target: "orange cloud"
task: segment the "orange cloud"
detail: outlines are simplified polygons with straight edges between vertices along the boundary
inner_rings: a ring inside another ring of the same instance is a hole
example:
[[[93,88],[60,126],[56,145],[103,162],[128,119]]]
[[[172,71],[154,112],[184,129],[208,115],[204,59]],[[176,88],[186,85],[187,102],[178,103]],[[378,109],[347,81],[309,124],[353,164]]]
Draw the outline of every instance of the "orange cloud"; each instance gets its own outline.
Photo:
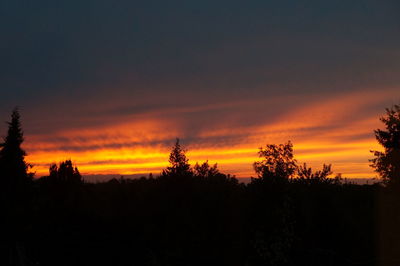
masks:
[[[183,137],[183,145],[189,149],[188,154],[191,164],[207,160],[211,163],[217,162],[222,171],[242,177],[255,176],[251,164],[257,160],[258,147],[271,143],[282,143],[292,139],[296,157],[300,163],[305,162],[319,169],[323,163],[332,163],[334,170],[348,177],[375,177],[368,161],[371,157],[370,149],[379,149],[373,135],[373,129],[381,126],[378,118],[380,114],[369,110],[370,105],[386,107],[394,91],[378,92],[364,91],[340,95],[333,98],[328,97],[298,104],[293,107],[287,106],[270,121],[257,112],[263,108],[264,101],[261,99],[252,103],[247,101],[218,105],[210,105],[195,107],[169,108],[140,115],[131,115],[126,121],[93,127],[65,130],[51,135],[28,135],[25,147],[29,155],[27,160],[33,164],[38,176],[47,174],[49,163],[70,159],[76,163],[83,174],[116,174],[159,173],[168,163],[168,154],[176,136]],[[195,122],[190,117],[204,111],[209,116],[228,108],[237,109],[231,114],[224,114],[219,123],[196,123],[196,130],[192,132],[189,127]],[[241,112],[258,117],[247,123],[234,119],[239,117]],[[270,98],[267,103],[273,103]],[[166,113],[170,119],[165,119]],[[268,106],[264,109],[268,112]]]

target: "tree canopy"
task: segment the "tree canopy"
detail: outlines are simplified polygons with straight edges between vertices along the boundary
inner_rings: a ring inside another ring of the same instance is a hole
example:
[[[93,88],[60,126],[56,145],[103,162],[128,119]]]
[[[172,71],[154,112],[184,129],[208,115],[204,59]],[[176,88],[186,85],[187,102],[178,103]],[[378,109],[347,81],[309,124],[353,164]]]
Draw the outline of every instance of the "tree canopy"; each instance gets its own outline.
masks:
[[[296,172],[297,166],[297,162],[294,158],[293,151],[293,144],[289,141],[285,144],[281,144],[277,145],[273,144],[267,144],[265,149],[261,147],[258,153],[259,157],[263,159],[254,163],[254,167],[255,171],[259,177],[264,178],[279,178],[288,179],[294,176]]]
[[[54,163],[50,165],[49,172],[49,178],[57,183],[66,184],[64,183],[74,184],[78,184],[83,182],[82,176],[79,172],[77,167],[74,167],[71,160],[67,160],[63,162],[60,162],[58,167],[56,163]]]
[[[212,177],[214,177],[220,174],[219,170],[218,169],[217,163],[216,163],[212,166],[211,167],[207,160],[201,164],[197,163],[194,165],[193,170],[195,176],[207,178]]]
[[[386,108],[386,115],[379,119],[384,123],[385,129],[378,129],[374,131],[377,140],[379,144],[383,146],[384,151],[372,151],[375,157],[374,159],[370,160],[372,164],[371,165],[375,170],[383,179],[387,183],[395,184],[394,183],[400,184],[400,105],[395,105],[390,108]]]

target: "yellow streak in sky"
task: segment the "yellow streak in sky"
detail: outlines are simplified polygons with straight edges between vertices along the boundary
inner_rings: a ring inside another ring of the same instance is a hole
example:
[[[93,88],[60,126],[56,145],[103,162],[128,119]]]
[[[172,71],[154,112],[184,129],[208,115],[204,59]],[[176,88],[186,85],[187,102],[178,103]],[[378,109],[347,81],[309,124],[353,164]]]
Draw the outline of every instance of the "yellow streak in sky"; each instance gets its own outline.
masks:
[[[38,175],[47,175],[49,163],[48,158],[52,158],[52,162],[56,162],[72,158],[83,174],[115,174],[160,173],[168,164],[169,150],[164,149],[155,152],[153,149],[149,148],[133,149],[110,149],[106,150],[77,152],[68,153],[69,157],[66,157],[65,153],[59,151],[52,153],[32,153],[27,159],[35,165],[35,169]],[[321,168],[323,163],[332,163],[334,171],[336,165],[341,163],[341,168],[335,170],[345,170],[344,174],[349,177],[364,176],[374,177],[372,170],[368,168],[368,159],[372,157],[369,151],[372,148],[380,149],[375,143],[367,142],[359,142],[338,144],[332,143],[300,143],[294,146],[295,156],[300,163],[307,162],[310,166]],[[200,163],[207,160],[211,163],[218,163],[220,169],[228,173],[233,174],[239,177],[247,177],[255,175],[251,165],[259,159],[257,155],[258,148],[255,144],[250,146],[228,149],[214,148],[189,150],[187,154],[191,164],[198,162]],[[365,162],[351,163],[353,161],[359,161],[359,157],[365,159]],[[343,161],[348,161],[345,168],[343,166]],[[334,148],[336,151],[329,151]]]
[[[369,160],[373,157],[369,150],[381,150],[373,135],[373,129],[380,127],[379,116],[361,116],[355,120],[347,119],[350,114],[355,114],[376,100],[382,101],[388,94],[365,93],[354,93],[327,100],[322,103],[300,107],[283,113],[275,122],[246,126],[233,126],[225,125],[198,132],[192,139],[198,138],[203,140],[197,144],[185,146],[185,138],[182,139],[183,147],[188,149],[187,155],[192,165],[208,160],[210,164],[217,163],[221,171],[241,177],[255,176],[252,164],[258,160],[258,148],[267,144],[278,144],[293,140],[295,157],[300,164],[304,162],[316,169],[320,169],[324,163],[331,164],[336,173],[340,172],[346,177],[375,177],[376,175],[369,166]],[[160,173],[168,164],[169,152],[176,136],[183,136],[177,121],[166,121],[152,117],[141,118],[121,124],[80,130],[73,129],[55,134],[64,141],[48,141],[46,136],[37,136],[27,137],[26,149],[28,153],[27,160],[34,165],[37,176],[47,175],[49,163],[72,159],[82,174],[137,174]],[[238,135],[243,136],[236,142],[219,143],[212,138],[234,137]],[[170,143],[169,147],[164,145]]]

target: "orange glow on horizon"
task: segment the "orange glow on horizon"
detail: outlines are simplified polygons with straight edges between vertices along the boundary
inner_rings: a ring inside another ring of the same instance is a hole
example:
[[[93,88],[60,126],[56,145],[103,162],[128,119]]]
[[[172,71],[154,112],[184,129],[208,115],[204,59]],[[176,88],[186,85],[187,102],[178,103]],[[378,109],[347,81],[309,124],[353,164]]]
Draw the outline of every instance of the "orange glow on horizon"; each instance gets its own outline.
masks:
[[[138,174],[159,173],[168,165],[169,147],[142,147],[130,149],[125,148],[115,149],[105,149],[94,151],[63,152],[65,151],[41,152],[31,153],[27,158],[34,166],[37,176],[48,175],[48,167],[51,162],[58,162],[67,159],[72,159],[79,169],[84,174],[119,174],[123,175]],[[347,177],[351,178],[356,177],[374,177],[373,171],[369,167],[368,159],[372,158],[369,149],[379,149],[379,146],[373,140],[338,144],[336,143],[321,143],[315,142],[294,143],[294,149],[295,157],[299,163],[307,162],[308,165],[317,169],[321,168],[323,163],[333,164],[333,169],[336,173],[341,172]],[[219,167],[223,172],[236,175],[238,177],[245,177],[256,176],[252,168],[252,164],[259,159],[257,155],[258,149],[256,144],[252,145],[240,146],[232,148],[225,147],[224,149],[218,148],[189,149],[187,155],[192,165],[198,162],[200,163],[208,160],[210,164],[218,163]],[[360,162],[360,158],[364,158],[364,162]],[[48,158],[52,158],[52,161],[48,162]]]
[[[123,155],[124,152],[113,151],[109,150],[89,154],[81,153],[66,157],[60,153],[58,154],[52,154],[53,162],[58,162],[67,159],[72,158],[75,163],[83,174],[119,174],[124,175],[137,174],[160,173],[168,164],[169,151],[153,153],[149,150],[147,154],[143,151],[129,155]],[[333,163],[333,169],[336,173],[341,172],[347,177],[374,177],[374,175],[369,167],[368,159],[372,157],[368,150],[375,143],[354,143],[354,149],[350,149],[344,145],[343,148],[333,152],[328,151],[326,145],[319,146],[314,144],[308,149],[304,148],[295,149],[295,156],[299,163],[307,162],[308,165],[317,169],[321,168],[323,163]],[[191,164],[200,163],[208,160],[210,164],[218,163],[219,168],[224,172],[236,175],[238,177],[245,177],[256,176],[252,168],[252,164],[259,159],[257,155],[257,148],[254,149],[210,150],[188,150],[187,155]],[[34,154],[28,157],[28,160],[34,164],[36,172],[38,176],[47,175],[49,163],[45,160],[49,154]],[[345,161],[350,161],[356,157],[365,157],[365,162],[352,162],[342,163]],[[318,152],[314,152],[318,147],[322,149]],[[100,163],[95,162],[96,159],[100,159]]]
[[[335,173],[342,173],[344,177],[355,178],[372,178],[376,176],[368,160],[373,157],[369,150],[381,150],[373,135],[373,129],[381,127],[379,117],[383,113],[363,115],[354,119],[348,119],[349,114],[358,114],[372,102],[387,99],[389,94],[360,92],[336,97],[317,104],[301,106],[284,112],[276,120],[258,125],[241,126],[225,123],[197,132],[195,136],[186,136],[180,125],[182,121],[178,119],[164,120],[150,114],[132,118],[129,122],[92,128],[74,129],[56,133],[53,140],[47,136],[38,135],[26,137],[25,148],[28,152],[27,161],[32,164],[37,177],[47,175],[50,163],[71,159],[78,167],[82,174],[110,174],[121,175],[159,173],[168,165],[169,152],[176,136],[181,137],[183,147],[188,150],[187,155],[192,165],[208,160],[210,164],[218,163],[219,168],[222,172],[240,177],[255,176],[252,165],[258,158],[258,148],[268,143],[273,144],[283,143],[289,140],[293,141],[295,157],[301,165],[304,161],[315,170],[320,169],[323,164],[332,164],[332,168]],[[189,137],[192,144],[186,145],[184,140]],[[215,108],[206,105],[206,109]],[[178,111],[184,113],[184,109]]]

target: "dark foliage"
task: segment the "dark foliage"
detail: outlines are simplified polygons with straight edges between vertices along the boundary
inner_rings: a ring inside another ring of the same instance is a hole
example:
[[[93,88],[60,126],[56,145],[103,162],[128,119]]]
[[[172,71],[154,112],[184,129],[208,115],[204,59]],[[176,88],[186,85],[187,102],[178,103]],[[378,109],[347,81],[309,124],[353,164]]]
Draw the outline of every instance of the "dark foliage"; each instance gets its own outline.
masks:
[[[13,189],[17,189],[23,187],[31,181],[32,175],[27,172],[30,167],[25,161],[26,152],[20,147],[24,140],[21,126],[20,117],[17,107],[15,108],[11,116],[11,121],[7,122],[8,126],[8,131],[7,135],[4,139],[4,143],[1,143],[0,158],[0,168],[2,169],[1,173],[3,185],[12,187]]]
[[[207,178],[211,178],[215,177],[219,175],[222,175],[219,171],[217,167],[217,163],[212,166],[209,165],[208,161],[205,162],[201,164],[196,163],[194,167],[193,168],[194,175],[200,177]]]
[[[12,113],[10,122],[8,122],[8,131],[3,143],[1,144],[0,157],[0,236],[0,265],[10,262],[17,264],[25,262],[25,256],[20,254],[24,253],[24,245],[21,243],[31,229],[31,223],[30,218],[33,210],[32,201],[32,174],[27,172],[30,167],[25,161],[26,154],[21,145],[24,141],[18,109],[16,108]]]
[[[298,166],[297,171],[297,177],[292,179],[291,182],[294,183],[301,183],[307,185],[333,184],[338,184],[342,183],[341,174],[336,175],[335,178],[330,178],[329,176],[334,173],[331,169],[331,165],[328,165],[324,164],[322,170],[320,170],[313,172],[312,168],[307,166],[306,162],[305,164],[304,162],[303,166]]]
[[[56,164],[51,164],[49,170],[49,175],[48,179],[52,182],[59,184],[67,185],[68,184],[76,185],[82,183],[83,181],[82,177],[77,168],[78,167],[74,167],[71,160],[67,160],[63,162],[61,162],[58,167]]]
[[[400,105],[395,105],[391,108],[386,110],[386,115],[380,119],[385,125],[385,130],[379,129],[375,130],[375,135],[378,142],[383,146],[384,150],[383,152],[377,151],[372,151],[376,157],[371,160],[372,164],[371,165],[379,175],[383,178],[386,183],[400,185]]]
[[[182,149],[178,139],[177,137],[174,147],[173,147],[169,157],[169,161],[170,165],[162,172],[162,176],[166,177],[167,176],[192,176],[192,171],[189,163],[187,158],[185,154],[186,150]]]
[[[293,146],[290,141],[285,144],[274,145],[276,144],[268,144],[265,149],[261,147],[258,153],[262,160],[254,163],[254,167],[255,171],[261,179],[270,179],[278,181],[286,181],[290,178],[293,177],[296,172],[297,166],[297,162],[294,158],[293,153]]]

